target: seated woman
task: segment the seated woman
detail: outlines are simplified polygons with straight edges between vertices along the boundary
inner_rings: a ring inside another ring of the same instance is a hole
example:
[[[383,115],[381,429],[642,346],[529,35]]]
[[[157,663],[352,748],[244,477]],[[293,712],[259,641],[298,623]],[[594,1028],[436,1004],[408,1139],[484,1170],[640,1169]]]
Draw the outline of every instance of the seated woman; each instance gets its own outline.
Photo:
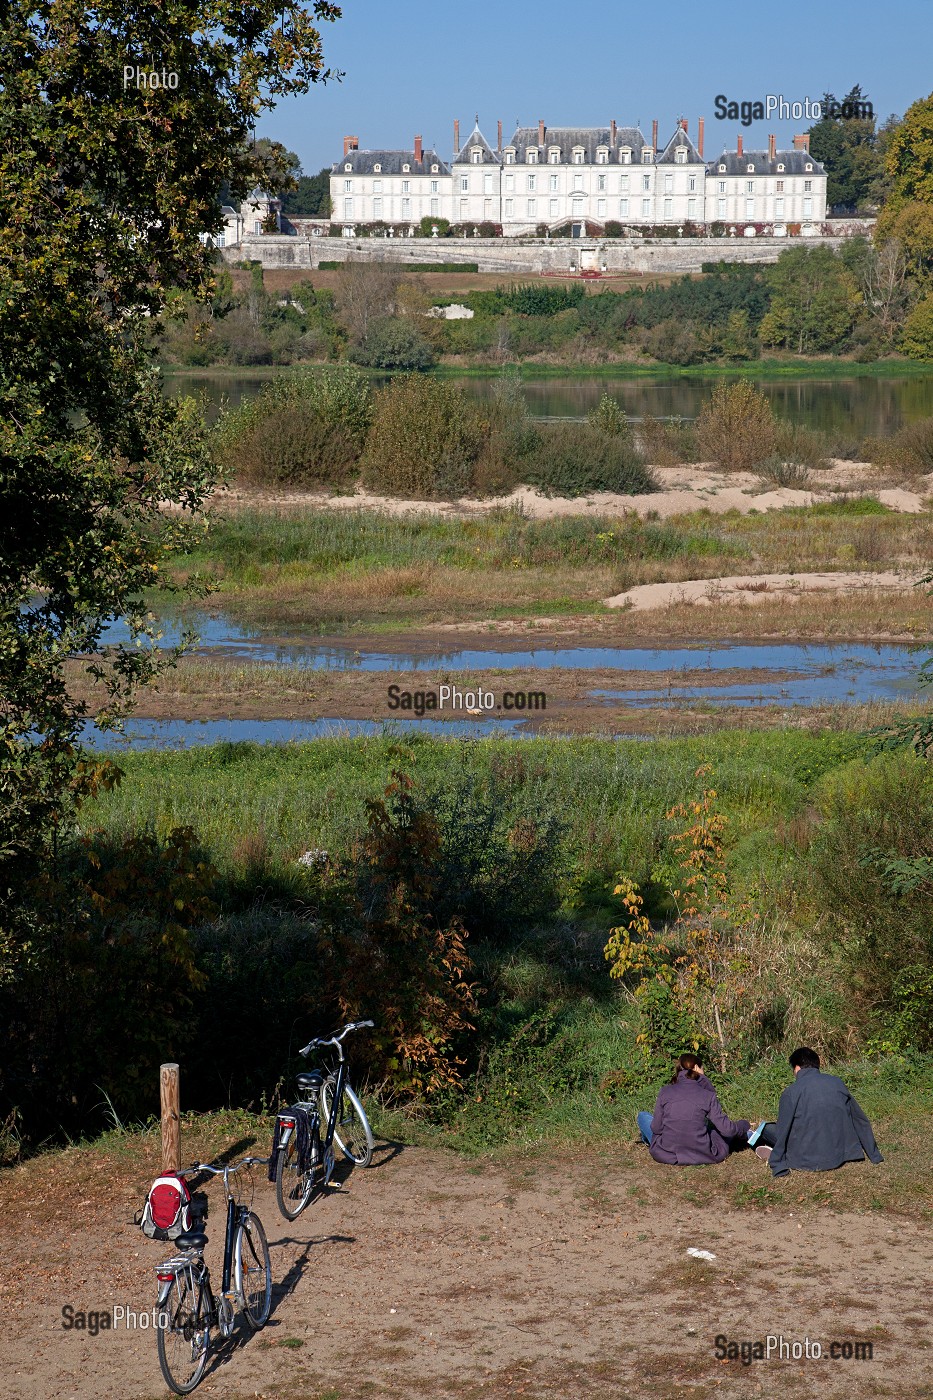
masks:
[[[721,1162],[733,1151],[746,1146],[750,1125],[747,1120],[731,1120],[724,1114],[715,1091],[694,1054],[680,1055],[671,1081],[659,1092],[653,1115],[645,1111],[638,1114],[639,1127],[653,1157],[659,1162],[675,1165],[695,1165]]]

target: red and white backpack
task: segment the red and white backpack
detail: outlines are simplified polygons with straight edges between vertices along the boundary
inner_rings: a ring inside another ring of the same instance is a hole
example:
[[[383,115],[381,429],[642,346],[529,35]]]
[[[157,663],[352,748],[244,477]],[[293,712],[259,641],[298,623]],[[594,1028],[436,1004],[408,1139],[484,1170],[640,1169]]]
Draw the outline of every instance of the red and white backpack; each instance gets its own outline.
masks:
[[[162,1240],[173,1240],[190,1228],[190,1209],[191,1195],[185,1179],[177,1173],[169,1172],[159,1176],[150,1189],[139,1222],[147,1237]]]

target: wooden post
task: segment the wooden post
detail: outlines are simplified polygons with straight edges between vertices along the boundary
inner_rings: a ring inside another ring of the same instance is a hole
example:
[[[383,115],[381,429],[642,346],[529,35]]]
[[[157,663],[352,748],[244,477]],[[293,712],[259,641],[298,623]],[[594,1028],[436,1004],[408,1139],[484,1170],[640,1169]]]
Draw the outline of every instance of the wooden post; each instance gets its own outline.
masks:
[[[179,1172],[181,1167],[180,1122],[180,1072],[178,1063],[168,1063],[160,1065],[161,1131],[162,1153],[162,1172]]]

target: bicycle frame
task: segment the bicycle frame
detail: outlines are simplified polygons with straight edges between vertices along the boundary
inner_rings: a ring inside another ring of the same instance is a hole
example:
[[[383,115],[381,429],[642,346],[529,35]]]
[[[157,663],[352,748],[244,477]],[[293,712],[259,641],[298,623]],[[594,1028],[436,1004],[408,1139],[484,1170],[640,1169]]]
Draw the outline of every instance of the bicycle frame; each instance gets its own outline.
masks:
[[[247,1157],[234,1166],[216,1168],[208,1164],[196,1163],[179,1174],[185,1176],[198,1172],[207,1172],[223,1176],[226,1201],[226,1222],[220,1294],[215,1295],[210,1283],[210,1273],[202,1252],[180,1254],[158,1266],[156,1271],[160,1284],[158,1303],[159,1308],[167,1299],[176,1275],[185,1267],[194,1271],[200,1263],[197,1279],[197,1299],[199,1309],[206,1290],[211,1326],[219,1323],[218,1302],[225,1299],[234,1301],[232,1288],[233,1258],[237,1228],[250,1213],[250,1208],[235,1201],[229,1185],[229,1177],[245,1166],[266,1163],[267,1159]],[[243,1299],[238,1296],[234,1300],[242,1306]]]

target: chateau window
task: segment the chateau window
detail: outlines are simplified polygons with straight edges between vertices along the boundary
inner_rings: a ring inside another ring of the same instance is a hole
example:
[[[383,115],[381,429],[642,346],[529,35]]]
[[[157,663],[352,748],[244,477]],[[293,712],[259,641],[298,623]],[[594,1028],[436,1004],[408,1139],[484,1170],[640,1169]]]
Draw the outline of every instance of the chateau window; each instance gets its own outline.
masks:
[[[549,187],[552,192],[556,192],[559,187],[559,178],[556,174],[552,174],[549,179]]]
[[[597,176],[597,187],[599,191],[605,191],[606,187],[606,177],[603,173]]]
[[[678,147],[675,152],[675,163],[680,164],[685,164],[687,161],[687,150],[683,147]]]
[[[726,181],[718,181],[718,194],[726,194]]]
[[[651,175],[643,175],[642,180],[642,187],[644,191],[650,191],[651,187]]]
[[[514,199],[507,198],[505,202],[505,212],[506,218],[512,218],[514,211]]]
[[[664,180],[664,190],[665,194],[673,194],[673,175],[665,175]]]
[[[777,171],[783,173],[785,169],[784,163],[779,163],[777,166]]]
[[[652,149],[645,147],[642,152],[642,164],[651,164],[653,153]]]
[[[629,216],[629,202],[628,198],[622,198],[620,201],[620,218],[626,218]]]
[[[718,167],[719,173],[726,173],[726,165],[721,163]]]
[[[548,155],[549,164],[556,165],[560,163],[560,148],[550,148]]]
[[[604,148],[598,148],[596,158],[596,164],[608,164],[608,150]]]
[[[374,172],[378,174],[382,172],[382,167],[380,163],[376,163],[373,168]]]
[[[402,191],[404,195],[410,193],[411,184],[411,180],[402,180]]]
[[[505,164],[510,165],[515,163],[515,153],[514,149],[507,149],[505,152]]]
[[[383,183],[381,179],[373,180],[373,194],[381,194],[383,187]]]
[[[785,182],[782,180],[777,180],[775,188],[777,193],[782,194],[784,191],[784,186]]]
[[[531,164],[536,164],[538,159],[538,153],[537,149],[532,148],[527,150],[526,155],[526,163]]]
[[[558,217],[559,205],[558,199],[552,198],[549,202],[549,214],[551,219],[555,219]]]
[[[344,180],[344,187],[345,193],[350,193],[353,187],[352,180]]]
[[[754,198],[747,198],[745,202],[745,216],[747,220],[752,220],[754,217]]]
[[[688,192],[695,192],[697,188],[697,177],[692,175],[688,177]]]
[[[483,153],[481,147],[474,147],[471,153],[472,164],[482,164]]]
[[[411,215],[411,202],[410,198],[402,198],[402,219],[410,219]]]
[[[673,217],[673,200],[670,198],[665,198],[664,203],[664,214],[663,216],[665,221],[672,221]]]
[[[753,194],[755,188],[754,181],[748,180],[746,183],[746,190],[747,194]]]
[[[812,180],[804,180],[804,192],[812,192]]]
[[[345,200],[345,213],[346,217],[352,217],[352,199]],[[259,236],[262,232],[262,220],[254,220],[254,234]],[[349,206],[349,213],[347,213],[347,206]]]
[[[810,172],[813,168],[812,164],[806,163],[804,169],[805,167],[805,171]]]
[[[606,202],[605,198],[597,199],[597,216],[600,218],[604,218],[606,214]]]
[[[725,198],[719,198],[717,201],[717,216],[720,221],[724,221],[726,218],[726,208],[727,202]]]
[[[583,177],[580,173],[573,176],[573,190],[582,192],[583,188]]]
[[[381,198],[374,198],[373,203],[373,216],[375,220],[381,220],[383,215],[383,202]]]
[[[484,174],[483,179],[483,190],[484,194],[491,194],[493,189],[492,178],[493,178],[491,174]]]
[[[352,164],[350,163],[346,163],[344,168],[346,172],[350,172],[352,169]]]
[[[469,203],[468,199],[462,198],[460,200],[460,218],[461,222],[465,221],[468,215]]]
[[[628,193],[629,189],[629,178],[626,174],[620,177],[620,191],[623,193]]]
[[[695,221],[697,212],[697,199],[695,198],[688,198],[687,205],[687,216],[690,221]]]
[[[432,198],[430,202],[430,214],[433,218],[439,216],[439,198]]]
[[[747,164],[747,173],[754,173],[755,169],[754,164]]]
[[[505,187],[507,192],[514,192],[515,184],[515,177],[512,173],[505,176]]]
[[[403,173],[410,173],[410,164],[403,164],[402,169]]]
[[[812,218],[812,198],[804,198],[803,203],[803,214],[805,218]]]
[[[783,219],[784,215],[784,197],[779,197],[775,199],[775,219]]]
[[[460,191],[464,193],[468,192],[469,186],[469,176],[460,176]]]
[[[536,175],[531,174],[527,176],[527,189],[530,193],[536,190]]]
[[[647,198],[642,200],[642,217],[646,219],[650,217],[651,213],[651,200]]]
[[[431,167],[431,174],[435,174],[439,173],[439,169],[438,165],[434,164]]]
[[[536,199],[530,197],[527,201],[527,216],[532,219],[536,214]]]
[[[632,160],[632,152],[630,148],[626,147],[620,147],[619,156],[620,163],[626,165],[631,164]]]
[[[353,215],[353,198],[345,198],[344,203],[344,219],[352,219]],[[260,222],[257,228],[257,232],[261,231],[261,224]]]
[[[575,148],[573,152],[572,163],[576,165],[582,165],[584,162],[584,152],[582,148]]]
[[[431,180],[430,185],[430,190],[431,194],[437,194],[439,191],[439,180]]]

